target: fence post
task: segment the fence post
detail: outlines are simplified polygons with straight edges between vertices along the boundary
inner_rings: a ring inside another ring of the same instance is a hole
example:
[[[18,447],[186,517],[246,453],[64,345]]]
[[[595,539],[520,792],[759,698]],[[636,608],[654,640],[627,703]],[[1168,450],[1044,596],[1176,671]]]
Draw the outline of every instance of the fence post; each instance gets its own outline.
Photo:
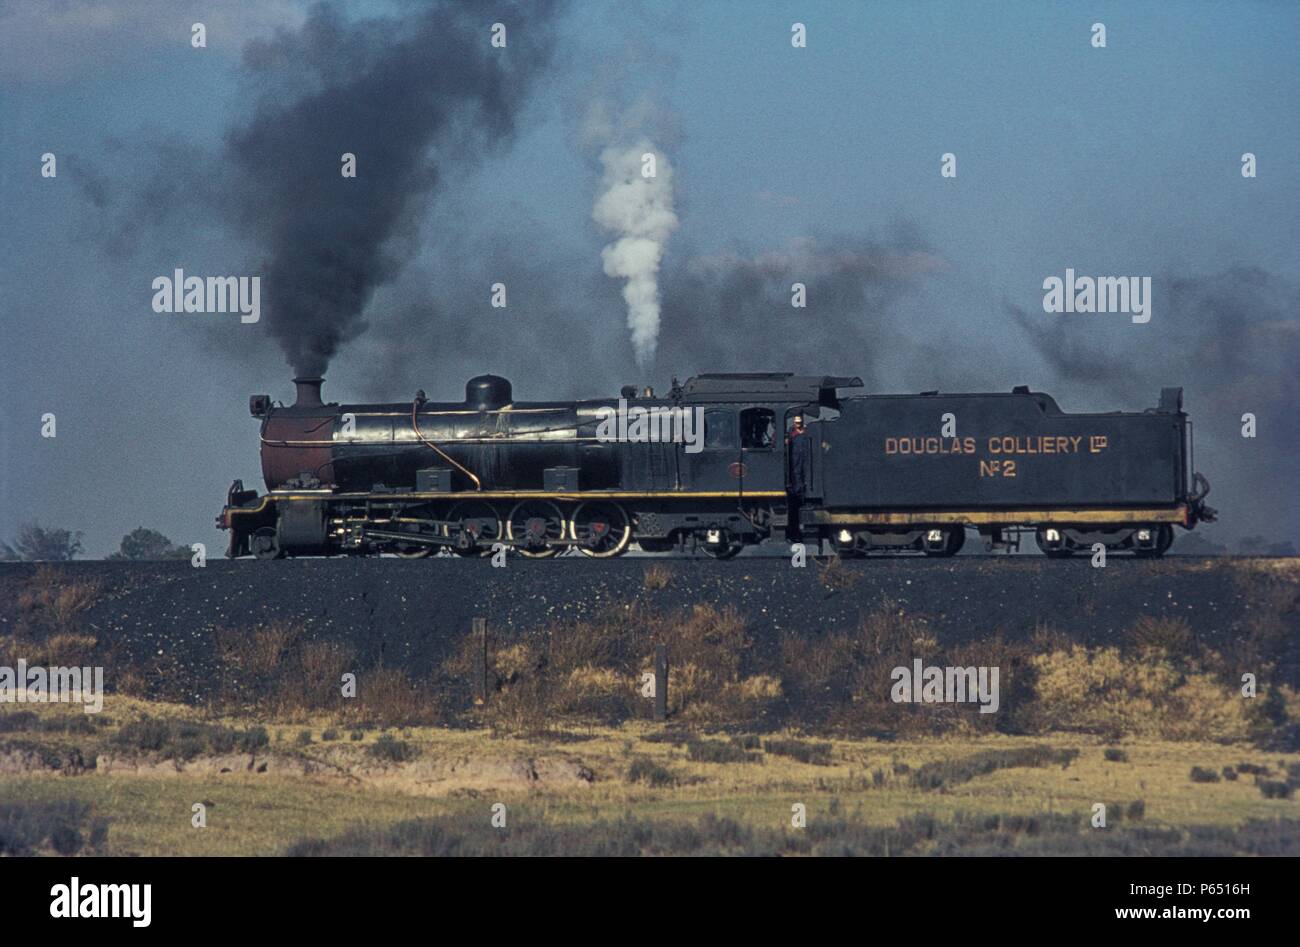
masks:
[[[475,617],[472,621],[475,660],[474,675],[475,696],[473,701],[477,705],[484,705],[488,697],[487,626],[485,618]]]
[[[667,711],[668,685],[668,665],[665,645],[661,643],[655,646],[654,670],[655,682],[655,702],[654,717],[656,721],[666,721]]]

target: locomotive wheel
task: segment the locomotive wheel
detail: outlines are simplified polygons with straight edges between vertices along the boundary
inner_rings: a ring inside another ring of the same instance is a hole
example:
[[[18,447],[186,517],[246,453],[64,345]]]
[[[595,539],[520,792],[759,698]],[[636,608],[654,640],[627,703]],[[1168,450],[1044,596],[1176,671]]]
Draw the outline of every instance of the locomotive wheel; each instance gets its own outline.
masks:
[[[578,543],[578,547],[583,554],[595,558],[611,558],[622,554],[630,543],[632,531],[628,517],[619,504],[603,501],[588,501],[578,506],[570,522],[570,537]]]
[[[500,518],[490,504],[483,501],[466,501],[455,505],[447,516],[450,522],[459,526],[461,540],[466,542],[466,546],[456,545],[452,546],[453,551],[460,556],[475,557],[491,555],[491,545],[501,540],[503,531]]]
[[[522,556],[541,559],[555,556],[562,548],[555,542],[564,538],[566,526],[562,512],[555,504],[548,501],[528,500],[519,502],[510,513],[506,521],[506,535]]]
[[[402,543],[398,542],[391,547],[391,551],[401,558],[410,559],[418,559],[428,557],[436,551],[436,547],[410,543]],[[420,533],[419,524],[407,523],[401,523],[398,531]]]
[[[259,559],[273,559],[282,558],[284,554],[279,542],[277,529],[273,527],[262,527],[255,531],[250,539],[250,549],[255,557]]]

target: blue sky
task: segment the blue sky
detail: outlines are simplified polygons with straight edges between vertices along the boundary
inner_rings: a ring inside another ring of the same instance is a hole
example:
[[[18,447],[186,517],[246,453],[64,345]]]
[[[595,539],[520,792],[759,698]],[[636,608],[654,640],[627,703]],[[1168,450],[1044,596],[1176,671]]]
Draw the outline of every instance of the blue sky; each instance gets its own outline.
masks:
[[[521,397],[605,396],[634,377],[618,286],[600,273],[604,236],[591,221],[600,164],[579,130],[595,98],[655,103],[657,139],[673,164],[678,228],[666,245],[662,284],[667,292],[699,259],[724,254],[754,260],[812,240],[819,255],[857,244],[922,244],[938,266],[890,296],[872,316],[873,384],[884,390],[1032,385],[1053,392],[1067,409],[1136,409],[1153,405],[1160,385],[1186,385],[1202,461],[1226,517],[1215,537],[1299,538],[1290,479],[1296,430],[1292,406],[1297,296],[1300,5],[1288,3],[711,3],[569,4],[556,27],[556,58],[522,107],[516,136],[481,162],[446,169],[450,180],[421,220],[418,243],[400,274],[376,293],[365,315],[372,328],[335,357],[328,394],[405,399],[416,386],[453,398],[466,377],[491,368],[513,376]],[[222,542],[211,522],[233,477],[259,483],[256,428],[246,413],[246,395],[257,390],[288,398],[288,371],[273,343],[217,316],[162,317],[149,310],[149,280],[179,265],[198,273],[241,273],[259,249],[212,212],[211,195],[151,187],[165,163],[218,152],[224,132],[246,120],[258,96],[240,56],[246,42],[303,24],[310,6],[292,3],[82,2],[0,2],[0,205],[5,209],[1,306],[0,537],[29,519],[86,530],[88,554],[105,555],[135,525],[158,527],[177,541]],[[1065,340],[1102,359],[1140,352],[1150,373],[1130,385],[1101,374],[1062,375],[1009,313],[1009,305],[1043,319],[1041,282],[1069,267],[1092,274],[1154,276],[1155,318],[1140,329],[1113,315],[1068,325]],[[530,320],[528,343],[504,325],[488,331],[486,351],[447,347],[436,313],[413,351],[437,353],[427,371],[379,362],[395,346],[386,319],[417,291],[455,311],[504,245],[497,269],[518,277],[516,318]],[[1204,362],[1200,334],[1233,267],[1267,273],[1266,289],[1243,304],[1259,354],[1234,367]],[[774,323],[765,364],[690,364],[693,347],[666,341],[646,383],[703,370],[780,369],[792,335],[825,354],[827,370],[851,369],[859,355],[813,324]],[[136,196],[128,210],[101,211],[85,195],[92,178]],[[1267,402],[1270,422],[1255,445],[1238,437],[1240,413]],[[400,15],[418,4],[343,3],[349,18]],[[546,331],[580,319],[585,341],[569,350]],[[1171,312],[1173,282],[1206,307]],[[190,49],[189,24],[208,22],[208,49]],[[40,154],[58,154],[58,178],[39,177]],[[39,438],[39,416],[56,412],[58,438]],[[791,23],[807,24],[808,48],[791,48]],[[1241,178],[1240,155],[1258,155],[1258,178]],[[957,155],[957,179],[939,177],[942,153]],[[1106,24],[1107,49],[1090,46],[1092,22]],[[499,15],[480,3],[485,27]]]

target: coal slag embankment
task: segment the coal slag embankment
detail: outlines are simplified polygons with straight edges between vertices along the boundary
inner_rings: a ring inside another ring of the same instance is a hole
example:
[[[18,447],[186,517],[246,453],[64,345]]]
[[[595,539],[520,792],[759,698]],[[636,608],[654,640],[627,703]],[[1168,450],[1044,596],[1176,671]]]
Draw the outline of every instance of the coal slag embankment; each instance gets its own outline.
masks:
[[[510,560],[507,568],[493,568],[487,560],[308,559],[276,561],[215,561],[200,569],[183,562],[74,562],[54,567],[65,580],[95,583],[94,602],[78,614],[78,623],[115,657],[144,667],[163,658],[186,675],[190,699],[203,700],[206,679],[216,672],[218,633],[283,621],[299,628],[306,638],[342,642],[365,663],[401,668],[414,676],[435,670],[464,639],[475,616],[486,617],[498,643],[544,632],[549,627],[595,618],[611,609],[664,612],[695,605],[733,606],[744,619],[755,653],[776,657],[783,635],[815,636],[851,627],[885,602],[924,619],[943,645],[996,635],[1020,640],[1044,625],[1086,645],[1113,643],[1140,617],[1182,619],[1200,643],[1230,657],[1257,615],[1283,612],[1294,626],[1297,565],[1293,560],[1166,559],[1148,562],[1114,557],[1105,568],[1092,568],[1086,559],[1065,562],[1025,557],[961,557],[951,560],[906,559],[850,561],[830,567],[815,561],[794,569],[786,558],[754,558],[721,563],[710,560],[629,558],[596,562],[567,557],[548,561]],[[38,566],[4,563],[0,568],[0,633],[10,632],[21,619],[23,590],[32,584]],[[1289,680],[1300,683],[1300,660],[1294,643],[1283,663]],[[645,580],[652,563],[665,585]]]

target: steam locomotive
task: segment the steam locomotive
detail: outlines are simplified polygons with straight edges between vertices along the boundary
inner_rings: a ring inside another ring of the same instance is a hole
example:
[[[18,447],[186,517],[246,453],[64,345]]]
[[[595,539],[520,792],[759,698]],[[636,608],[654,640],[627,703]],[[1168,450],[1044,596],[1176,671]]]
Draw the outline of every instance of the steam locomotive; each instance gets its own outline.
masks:
[[[1192,431],[1179,388],[1163,388],[1157,407],[1138,412],[1068,414],[1048,395],[1019,386],[1009,393],[864,395],[860,378],[777,373],[701,374],[657,397],[651,389],[624,388],[620,398],[569,402],[515,402],[510,381],[491,374],[469,380],[463,403],[431,403],[421,391],[408,403],[341,405],[321,402],[322,377],[298,377],[296,402],[286,407],[261,394],[250,397],[250,413],[259,420],[265,495],[234,482],[217,524],[230,532],[229,557],[391,553],[414,559],[442,550],[473,557],[503,550],[542,559],[571,548],[593,558],[617,557],[635,546],[646,552],[695,551],[723,560],[766,540],[827,544],[843,557],[890,551],[951,557],[974,530],[990,549],[1015,549],[1028,532],[1047,556],[1066,557],[1095,545],[1148,557],[1163,555],[1173,541],[1173,528],[1215,518],[1204,502],[1210,485],[1192,466]],[[792,495],[788,429],[795,414],[806,418],[811,447],[801,496]]]

